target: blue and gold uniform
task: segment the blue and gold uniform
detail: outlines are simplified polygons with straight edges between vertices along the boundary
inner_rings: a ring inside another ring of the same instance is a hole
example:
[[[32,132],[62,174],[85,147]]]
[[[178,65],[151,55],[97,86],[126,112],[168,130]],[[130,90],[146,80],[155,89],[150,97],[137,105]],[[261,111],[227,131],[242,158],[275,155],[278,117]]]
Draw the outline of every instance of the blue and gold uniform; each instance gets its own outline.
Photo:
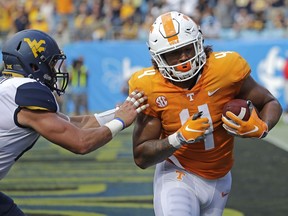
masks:
[[[30,149],[37,140],[40,135],[34,130],[21,126],[17,120],[17,113],[23,108],[34,110],[42,110],[56,112],[59,110],[58,105],[53,94],[49,88],[41,83],[29,78],[24,78],[12,77],[8,78],[2,77],[0,83],[0,111],[3,115],[0,115],[0,166],[0,180],[4,177],[14,163],[26,150]]]
[[[35,144],[40,135],[36,130],[40,128],[25,127],[25,125],[31,125],[22,122],[23,126],[19,123],[18,118],[23,109],[40,112],[58,112],[59,108],[53,93],[54,90],[58,95],[64,94],[69,78],[68,73],[62,72],[61,67],[66,58],[66,56],[59,47],[55,40],[47,34],[38,30],[31,29],[18,32],[3,44],[2,49],[2,56],[4,69],[0,78],[0,112],[2,113],[0,116],[0,180],[4,178],[15,162],[27,151]],[[0,215],[24,216],[25,215],[18,207],[10,197],[0,191]]]

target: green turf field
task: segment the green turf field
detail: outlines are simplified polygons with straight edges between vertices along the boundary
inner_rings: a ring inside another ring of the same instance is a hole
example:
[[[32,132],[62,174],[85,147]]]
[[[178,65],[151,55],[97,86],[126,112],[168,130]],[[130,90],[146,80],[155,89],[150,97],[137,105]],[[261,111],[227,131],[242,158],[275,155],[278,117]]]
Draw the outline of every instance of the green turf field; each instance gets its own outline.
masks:
[[[105,147],[85,156],[75,155],[49,143],[45,139],[40,139],[33,149],[26,153],[16,164],[5,179],[0,182],[1,191],[11,196],[28,215],[33,216],[111,216],[143,216],[153,215],[152,202],[152,189],[153,167],[146,170],[141,170],[135,166],[132,158],[131,135],[131,128],[121,133]],[[224,216],[256,216],[260,215],[283,216],[288,216],[288,174],[287,170],[288,164],[288,153],[281,149],[267,142],[251,139],[237,139],[235,147],[235,165],[232,172],[233,178],[233,187]],[[273,137],[277,138],[277,143],[285,143],[285,131],[288,132],[288,127],[280,122],[266,140],[273,143]]]

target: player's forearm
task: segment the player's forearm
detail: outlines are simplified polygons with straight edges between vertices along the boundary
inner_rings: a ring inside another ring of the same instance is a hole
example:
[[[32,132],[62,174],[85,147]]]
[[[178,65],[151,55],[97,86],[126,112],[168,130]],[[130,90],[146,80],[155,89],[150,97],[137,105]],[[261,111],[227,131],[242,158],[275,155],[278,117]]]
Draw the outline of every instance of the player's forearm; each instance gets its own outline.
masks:
[[[260,114],[260,118],[265,122],[266,122],[269,131],[276,125],[278,121],[281,116],[282,112],[283,111],[281,106],[277,100],[272,100],[266,104],[265,105],[261,111]]]
[[[138,166],[143,169],[145,169],[156,164],[161,162],[165,160],[174,153],[177,149],[175,148],[169,143],[167,138],[160,140],[150,140],[143,143],[134,148],[134,160],[137,166]]]
[[[79,128],[85,129],[86,128],[94,128],[99,127],[99,124],[94,116],[95,115],[84,115],[80,116],[76,116],[70,117],[70,122]]]
[[[63,119],[70,122],[71,123],[75,126],[79,128],[94,128],[99,127],[99,124],[94,115],[90,115],[72,116],[68,117],[70,116],[64,114],[60,112],[57,112],[57,115]]]
[[[76,154],[84,155],[93,151],[103,146],[109,142],[112,138],[111,131],[106,126],[96,128],[84,129],[80,129],[76,127],[75,128],[72,124],[68,124],[62,128],[62,130],[53,133],[53,137],[51,133],[44,137],[54,143]],[[65,138],[63,139],[64,134]]]
[[[108,110],[104,112],[98,113],[96,113],[93,115],[79,116],[71,117],[70,120],[72,123],[80,128],[93,128],[105,125],[107,123],[113,120],[115,116],[115,113],[117,109],[116,108],[114,109]]]

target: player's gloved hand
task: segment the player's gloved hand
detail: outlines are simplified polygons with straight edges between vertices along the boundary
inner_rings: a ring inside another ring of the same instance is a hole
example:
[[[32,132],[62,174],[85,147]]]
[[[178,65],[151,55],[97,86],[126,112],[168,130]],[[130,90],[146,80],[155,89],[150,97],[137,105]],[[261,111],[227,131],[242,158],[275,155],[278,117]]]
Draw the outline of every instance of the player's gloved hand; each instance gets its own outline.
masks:
[[[207,117],[203,118],[200,118],[202,114],[202,112],[193,115],[193,117],[188,119],[182,127],[176,132],[168,137],[168,140],[171,145],[176,148],[180,148],[182,145],[187,144],[195,143],[204,138],[210,126],[209,121]]]
[[[268,127],[266,123],[260,119],[251,101],[248,101],[248,103],[251,115],[248,121],[244,121],[237,117],[236,115],[229,111],[225,113],[228,118],[224,116],[222,116],[223,126],[227,131],[230,134],[235,136],[239,136],[245,138],[252,138],[250,137],[259,138],[264,138],[268,133]]]

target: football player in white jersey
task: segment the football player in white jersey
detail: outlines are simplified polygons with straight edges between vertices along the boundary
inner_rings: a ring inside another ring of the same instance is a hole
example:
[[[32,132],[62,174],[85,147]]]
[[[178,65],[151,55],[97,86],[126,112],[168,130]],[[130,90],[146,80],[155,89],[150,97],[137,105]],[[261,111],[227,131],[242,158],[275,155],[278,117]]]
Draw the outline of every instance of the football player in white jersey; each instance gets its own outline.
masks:
[[[149,107],[137,116],[133,136],[133,149],[135,162],[141,169],[156,165],[156,169],[154,177],[154,208],[156,216],[218,216],[222,215],[231,187],[231,175],[230,171],[233,165],[233,149],[234,141],[233,136],[263,138],[274,126],[278,121],[282,112],[281,106],[277,100],[267,89],[256,83],[250,74],[251,70],[246,60],[237,53],[229,51],[213,52],[211,46],[203,46],[203,36],[199,28],[191,18],[179,12],[174,11],[163,14],[156,19],[149,31],[149,48],[153,61],[153,66],[135,72],[129,81],[130,92],[136,89],[142,89],[148,97]],[[258,115],[255,108],[251,106],[252,113],[248,121],[243,121],[230,112],[226,113],[235,123],[222,116],[224,105],[233,98],[240,98],[252,101],[253,105],[260,111]]]
[[[132,92],[118,109],[114,109],[98,114],[81,116],[69,117],[59,112],[59,108],[53,93],[54,91],[60,95],[64,93],[68,80],[68,74],[60,72],[61,65],[66,58],[65,54],[60,50],[55,40],[45,33],[37,30],[24,30],[11,37],[4,45],[2,49],[4,68],[0,81],[0,122],[0,180],[5,177],[12,165],[21,157],[23,153],[31,148],[40,136],[76,154],[86,154],[99,148],[109,142],[118,132],[131,125],[138,113],[147,107],[146,101],[147,97],[142,92],[136,91]],[[22,216],[24,214],[13,201],[13,200],[3,193],[0,192],[0,215]]]

